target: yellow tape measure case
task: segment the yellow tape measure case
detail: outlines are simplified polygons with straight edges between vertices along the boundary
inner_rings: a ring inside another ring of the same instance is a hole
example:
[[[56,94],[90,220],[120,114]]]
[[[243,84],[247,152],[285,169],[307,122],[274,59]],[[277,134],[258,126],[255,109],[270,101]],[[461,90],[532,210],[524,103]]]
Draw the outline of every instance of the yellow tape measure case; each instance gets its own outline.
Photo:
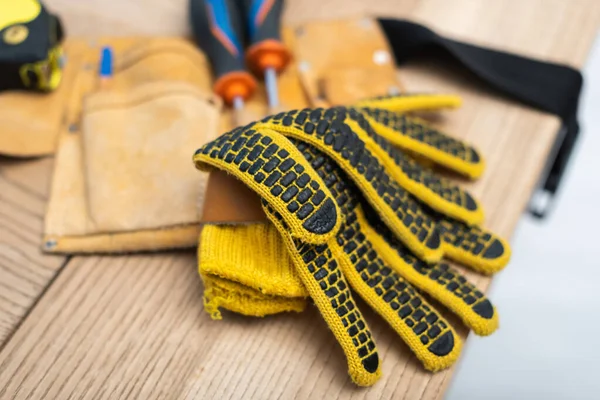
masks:
[[[49,91],[54,89],[59,85],[61,77],[62,51],[60,45],[64,36],[62,25],[58,17],[49,13],[43,5],[37,0],[0,1],[0,91],[9,90],[18,90]]]

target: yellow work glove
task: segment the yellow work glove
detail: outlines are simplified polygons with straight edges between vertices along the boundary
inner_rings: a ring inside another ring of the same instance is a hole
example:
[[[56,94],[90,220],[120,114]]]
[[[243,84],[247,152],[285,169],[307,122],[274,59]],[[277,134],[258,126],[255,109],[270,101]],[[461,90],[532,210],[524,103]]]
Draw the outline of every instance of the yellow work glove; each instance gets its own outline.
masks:
[[[410,346],[428,370],[437,370],[450,366],[460,351],[460,341],[448,323],[435,312],[398,273],[448,306],[479,334],[490,334],[497,327],[497,316],[488,300],[462,277],[445,265],[429,265],[415,258],[394,236],[398,237],[422,258],[434,262],[442,256],[443,248],[436,222],[390,175],[399,174],[398,157],[405,157],[377,134],[359,109],[336,108],[328,110],[304,110],[280,114],[244,128],[237,129],[208,144],[197,152],[194,159],[199,167],[210,165],[230,172],[256,191],[263,198],[267,215],[279,232],[291,257],[274,256],[282,246],[276,244],[263,253],[260,246],[238,261],[231,256],[236,250],[226,247],[234,242],[244,246],[242,231],[253,231],[258,241],[274,237],[267,227],[206,227],[201,240],[201,274],[206,278],[208,297],[220,298],[222,307],[251,315],[264,315],[276,311],[281,298],[295,299],[292,288],[301,296],[302,287],[290,271],[295,271],[306,291],[315,302],[346,353],[351,377],[357,384],[370,385],[376,381],[380,373],[377,353],[369,331],[352,299],[345,280],[380,313]],[[443,198],[429,184],[435,177],[445,190],[453,191],[463,200],[473,198],[423,169],[418,175],[424,182],[413,191],[422,198]],[[504,242],[489,233],[489,244],[483,253],[489,255],[488,249],[500,246],[503,250],[499,257],[478,256],[476,266],[491,266],[496,269],[507,259],[508,248]],[[370,205],[365,207],[373,222],[381,218],[390,230],[386,232],[379,223],[368,223],[358,200],[362,193]],[[452,216],[467,220],[480,210],[477,206],[455,209]],[[311,144],[301,146],[305,156],[278,132]],[[232,259],[233,268],[218,269],[220,251],[222,260]],[[452,208],[440,201],[429,205],[438,212]],[[302,303],[283,306],[279,311],[301,309]],[[259,305],[252,310],[245,307],[245,303]],[[328,156],[319,154],[312,146],[324,151]],[[272,287],[288,288],[279,292]],[[310,166],[304,157],[311,159]]]
[[[447,257],[485,274],[495,273],[506,265],[510,257],[510,248],[506,242],[481,228],[484,217],[482,208],[470,194],[448,180],[433,173],[427,168],[420,165],[408,154],[412,154],[416,159],[437,165],[469,178],[478,178],[485,168],[484,160],[472,146],[451,137],[430,126],[423,120],[403,113],[410,111],[431,110],[460,106],[460,100],[458,96],[410,94],[408,95],[386,96],[362,101],[355,109],[361,113],[367,122],[362,128],[377,144],[373,147],[389,169],[390,173],[404,188],[421,201],[421,204],[436,221],[441,236],[445,243],[444,250]]]
[[[478,226],[483,220],[483,210],[471,195],[449,180],[435,174],[395,146],[400,146],[413,154],[470,177],[480,176],[485,162],[475,149],[464,143],[427,126],[419,120],[394,112],[418,108],[430,108],[452,105],[458,98],[450,96],[411,95],[387,97],[366,101],[354,108],[310,109],[278,114],[255,124],[254,129],[270,129],[312,145],[331,157],[350,177],[389,227],[415,255],[427,262],[438,262],[445,253],[448,257],[484,273],[494,273],[508,263],[510,251],[506,242]],[[442,247],[440,234],[445,242]]]

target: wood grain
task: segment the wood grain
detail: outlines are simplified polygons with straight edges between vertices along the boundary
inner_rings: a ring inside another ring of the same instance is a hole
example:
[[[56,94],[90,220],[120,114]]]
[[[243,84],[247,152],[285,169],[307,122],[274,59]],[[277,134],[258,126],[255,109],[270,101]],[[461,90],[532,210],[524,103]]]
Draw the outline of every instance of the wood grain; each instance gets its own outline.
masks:
[[[0,321],[8,321],[10,332],[43,292],[42,296],[0,353],[0,398],[315,398],[440,399],[453,371],[431,374],[424,372],[406,347],[389,328],[361,303],[376,339],[383,362],[383,379],[370,389],[356,388],[347,377],[344,357],[314,307],[300,315],[283,315],[257,320],[226,313],[224,321],[211,321],[202,308],[202,286],[196,272],[195,256],[190,251],[171,254],[73,258],[44,293],[63,259],[40,256],[35,238],[39,235],[47,178],[48,160],[1,167],[0,231],[10,250],[0,248],[0,261],[12,253],[16,259],[9,275],[1,268]],[[469,186],[481,200],[487,212],[487,226],[510,237],[527,202],[560,123],[555,118],[512,102],[479,87],[472,77],[451,67],[426,60],[403,67],[400,74],[408,90],[457,92],[463,95],[465,106],[459,111],[445,113],[435,120],[458,135],[475,143],[487,157],[488,166],[484,179]],[[492,2],[483,0],[329,1],[289,1],[285,19],[290,23],[316,18],[355,15],[366,10],[375,14],[410,17],[456,37],[548,59],[582,65],[600,21],[600,11],[596,0],[507,0]],[[49,0],[50,6],[66,17],[68,32],[80,34],[123,33],[182,34],[187,32],[187,0],[157,1],[139,0],[91,2]],[[487,287],[489,279],[469,273],[482,289]],[[29,273],[29,265],[44,265]],[[24,258],[33,256],[34,264]],[[458,324],[460,334],[467,334]]]
[[[12,160],[1,157],[0,162],[0,349],[13,332],[64,263],[66,257],[45,255],[41,252],[40,244],[47,194],[49,177],[52,170],[52,159],[45,159],[33,161]]]

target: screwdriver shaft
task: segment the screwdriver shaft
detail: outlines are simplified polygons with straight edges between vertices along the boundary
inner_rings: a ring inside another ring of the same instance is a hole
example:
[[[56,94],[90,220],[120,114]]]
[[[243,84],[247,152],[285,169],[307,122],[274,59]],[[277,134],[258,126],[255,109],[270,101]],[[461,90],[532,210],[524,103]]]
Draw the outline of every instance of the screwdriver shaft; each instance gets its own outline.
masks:
[[[264,74],[266,91],[267,95],[269,109],[271,112],[275,112],[279,105],[278,92],[277,80],[277,76],[276,72],[274,68],[266,68]]]
[[[232,103],[233,109],[233,120],[234,126],[241,126],[246,124],[244,110],[244,99],[240,96],[235,96]]]
[[[233,106],[234,110],[238,111],[243,109],[244,105],[244,101],[242,97],[240,96],[236,96],[233,100]]]

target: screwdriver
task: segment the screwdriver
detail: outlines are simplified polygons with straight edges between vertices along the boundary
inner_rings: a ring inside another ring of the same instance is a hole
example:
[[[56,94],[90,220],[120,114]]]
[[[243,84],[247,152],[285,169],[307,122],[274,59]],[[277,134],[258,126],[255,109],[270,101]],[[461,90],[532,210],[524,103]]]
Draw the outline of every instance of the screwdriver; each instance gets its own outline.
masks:
[[[213,86],[214,92],[222,98],[226,104],[233,106],[236,125],[243,125],[242,116],[244,103],[252,94],[256,87],[256,82],[251,74],[245,70],[243,44],[243,18],[240,10],[232,0],[190,0],[190,10],[192,30],[196,41],[201,48],[207,55],[211,63],[216,80]]]
[[[250,42],[246,54],[246,58],[250,69],[256,74],[264,74],[265,85],[270,112],[276,112],[279,105],[277,82],[277,73],[281,72],[290,61],[291,55],[282,42],[280,37],[281,15],[283,8],[283,0],[244,0],[244,5]]]

